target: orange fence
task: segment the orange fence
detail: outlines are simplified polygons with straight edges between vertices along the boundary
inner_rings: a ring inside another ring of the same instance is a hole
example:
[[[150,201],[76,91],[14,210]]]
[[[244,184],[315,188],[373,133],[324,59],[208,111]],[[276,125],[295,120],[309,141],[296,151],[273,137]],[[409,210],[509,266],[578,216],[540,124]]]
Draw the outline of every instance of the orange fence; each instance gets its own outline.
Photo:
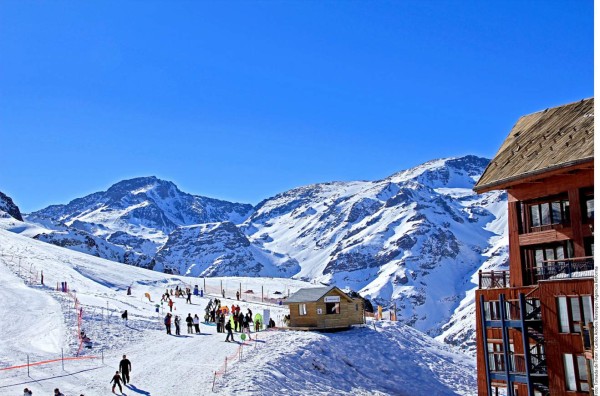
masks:
[[[77,357],[63,357],[55,359],[29,363],[25,364],[6,367],[0,368],[0,371],[4,371],[18,369],[27,367],[28,368],[32,366],[43,365],[57,362],[61,362],[72,360],[97,359],[97,356],[81,356]]]
[[[236,351],[232,354],[224,358],[224,361],[220,368],[214,372],[212,388],[213,393],[215,388],[217,378],[222,376],[226,374],[228,365],[232,363],[237,359],[237,361],[242,361],[243,355],[243,347],[251,345],[245,341],[239,345]],[[258,333],[254,333],[254,338],[248,341],[254,341],[254,348],[256,348],[258,344]]]

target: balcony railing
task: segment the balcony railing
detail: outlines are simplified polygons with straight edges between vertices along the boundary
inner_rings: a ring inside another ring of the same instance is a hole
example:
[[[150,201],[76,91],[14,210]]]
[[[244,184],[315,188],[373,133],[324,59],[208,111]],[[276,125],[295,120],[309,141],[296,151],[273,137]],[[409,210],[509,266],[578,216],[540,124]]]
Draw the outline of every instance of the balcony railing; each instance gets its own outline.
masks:
[[[509,288],[509,270],[497,271],[484,271],[479,270],[479,289],[505,288]]]
[[[555,279],[594,277],[594,260],[592,256],[586,257],[544,261],[539,265],[530,269],[532,271],[533,279],[537,281]]]

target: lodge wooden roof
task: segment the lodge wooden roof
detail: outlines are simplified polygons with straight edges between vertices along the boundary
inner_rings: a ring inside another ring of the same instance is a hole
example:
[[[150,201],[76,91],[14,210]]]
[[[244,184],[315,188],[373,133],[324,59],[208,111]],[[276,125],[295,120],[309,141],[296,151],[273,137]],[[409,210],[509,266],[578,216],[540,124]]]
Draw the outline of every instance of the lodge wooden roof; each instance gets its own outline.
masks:
[[[505,189],[511,186],[551,171],[572,167],[589,162],[593,167],[594,149],[594,98],[589,98],[576,102],[545,110],[524,116],[519,119],[473,189],[478,193],[500,189]]]
[[[335,289],[336,290],[347,299],[351,301],[352,299],[341,290],[334,286],[327,286],[329,287],[324,287],[306,288],[300,289],[284,301],[284,304],[295,303],[316,302],[331,291]]]

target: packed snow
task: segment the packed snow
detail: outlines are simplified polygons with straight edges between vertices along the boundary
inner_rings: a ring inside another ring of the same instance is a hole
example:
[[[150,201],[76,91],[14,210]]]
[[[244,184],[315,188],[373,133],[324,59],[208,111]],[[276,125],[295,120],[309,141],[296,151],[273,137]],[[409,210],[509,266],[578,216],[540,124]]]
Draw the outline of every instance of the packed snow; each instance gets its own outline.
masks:
[[[240,334],[235,334],[235,343],[224,343],[225,334],[217,333],[214,325],[201,323],[201,335],[188,334],[184,324],[180,336],[166,335],[162,320],[168,307],[155,308],[165,290],[181,286],[204,285],[204,279],[170,275],[112,262],[41,242],[0,229],[0,297],[6,306],[3,339],[11,341],[0,343],[0,394],[21,394],[26,386],[36,395],[49,394],[57,387],[66,395],[110,395],[110,382],[124,353],[132,362],[131,383],[122,390],[128,395],[192,395],[205,394],[376,395],[430,394],[435,395],[472,395],[476,393],[474,360],[412,328],[393,322],[370,322],[343,332],[326,334],[283,330],[252,332],[252,340],[241,343]],[[311,287],[306,282],[274,278],[207,278],[216,292],[223,282],[227,298],[221,300],[227,306],[237,302],[232,291],[242,287],[244,293],[252,289],[259,296],[261,290],[273,298],[273,291],[292,293],[300,287]],[[192,304],[186,304],[184,298],[175,298],[174,314],[185,316],[189,313],[204,317],[204,309],[212,295],[192,296]],[[257,301],[239,301],[242,311],[262,312],[268,309],[280,328],[288,307]],[[91,348],[81,348],[78,339],[78,312],[74,308],[74,295],[82,312],[81,328],[91,340]],[[60,358],[62,353],[67,359],[78,355],[89,359],[72,360],[58,361],[18,368],[9,368],[16,366]],[[71,294],[55,290],[60,282],[67,282]],[[119,316],[126,308],[129,315],[127,323]],[[129,285],[133,295],[126,295]],[[43,269],[44,285],[40,282]],[[249,300],[251,293],[241,298]]]

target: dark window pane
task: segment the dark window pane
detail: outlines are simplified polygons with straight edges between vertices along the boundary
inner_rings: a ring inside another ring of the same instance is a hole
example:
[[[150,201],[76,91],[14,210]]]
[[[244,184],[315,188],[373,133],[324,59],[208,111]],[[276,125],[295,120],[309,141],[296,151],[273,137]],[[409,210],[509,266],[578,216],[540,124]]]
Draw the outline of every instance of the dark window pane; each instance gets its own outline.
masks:
[[[552,224],[555,224],[562,223],[561,206],[560,202],[554,202],[551,204],[552,210]]]
[[[547,225],[551,224],[550,215],[550,204],[548,203],[544,203],[540,205],[541,211],[541,224],[543,225]]]
[[[536,227],[540,226],[539,207],[538,205],[533,205],[530,207],[531,221],[531,225],[532,227]]]

